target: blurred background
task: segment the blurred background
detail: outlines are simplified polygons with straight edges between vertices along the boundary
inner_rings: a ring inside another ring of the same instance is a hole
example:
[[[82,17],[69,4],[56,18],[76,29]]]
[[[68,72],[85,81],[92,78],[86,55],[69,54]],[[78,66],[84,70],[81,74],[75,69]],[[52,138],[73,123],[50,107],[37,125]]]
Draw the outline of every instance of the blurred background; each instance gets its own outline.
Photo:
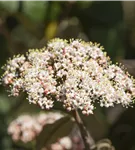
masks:
[[[71,38],[76,38],[99,43],[104,46],[105,50],[114,62],[122,62],[130,73],[135,77],[135,2],[121,1],[110,1],[106,2],[94,1],[67,1],[63,2],[51,1],[12,1],[1,1],[0,4],[0,66],[4,65],[9,57],[13,57],[13,55],[22,54],[26,52],[30,48],[40,48],[46,45],[47,41],[55,37],[70,39]],[[125,109],[118,105],[116,107],[108,109],[97,107],[95,114],[84,118],[85,121],[88,128],[91,132],[96,141],[104,138],[109,138],[117,150],[135,150],[135,108]],[[37,107],[31,106],[27,102],[21,100],[26,98],[21,96],[17,98],[12,98],[7,96],[8,94],[2,86],[0,88],[0,150],[10,150],[27,149],[25,148],[17,147],[12,141],[10,137],[7,133],[7,126],[11,120],[23,112],[29,112],[34,113],[35,111],[39,111]],[[2,69],[0,72],[2,74]]]

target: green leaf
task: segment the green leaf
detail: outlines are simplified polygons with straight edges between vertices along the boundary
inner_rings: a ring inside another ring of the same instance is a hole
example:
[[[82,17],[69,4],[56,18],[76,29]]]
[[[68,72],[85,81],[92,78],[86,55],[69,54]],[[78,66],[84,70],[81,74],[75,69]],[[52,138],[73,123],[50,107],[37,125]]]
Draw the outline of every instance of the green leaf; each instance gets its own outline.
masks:
[[[28,99],[27,101],[26,96],[23,92],[19,97],[16,98],[14,104],[12,104],[12,106],[9,111],[8,114],[10,114],[9,118],[8,116],[8,122],[9,122],[20,115],[25,114],[29,114],[31,115],[39,113],[41,110],[41,108],[34,104],[29,104]]]
[[[18,1],[1,1],[0,3],[0,7],[1,7],[9,11],[10,12],[16,12],[18,8]]]
[[[46,2],[40,1],[31,1],[33,2],[29,1],[25,1],[24,3],[23,1],[24,6],[25,10],[24,8],[24,13],[31,19],[36,22],[40,22],[44,19],[44,15],[46,10]]]
[[[74,123],[72,119],[68,116],[64,117],[55,122],[56,123],[45,125],[42,131],[37,138],[36,146],[36,150],[39,150],[45,146],[51,144],[55,142],[60,138],[66,136],[70,133],[72,128],[73,128]]]
[[[18,141],[14,142],[14,146],[15,145],[18,147],[22,148],[24,150],[33,150],[35,146],[35,141],[34,140],[26,143],[25,143],[21,141]]]
[[[4,113],[3,114],[7,113],[10,107],[10,105],[9,100],[7,96],[3,94],[0,94],[0,113]]]

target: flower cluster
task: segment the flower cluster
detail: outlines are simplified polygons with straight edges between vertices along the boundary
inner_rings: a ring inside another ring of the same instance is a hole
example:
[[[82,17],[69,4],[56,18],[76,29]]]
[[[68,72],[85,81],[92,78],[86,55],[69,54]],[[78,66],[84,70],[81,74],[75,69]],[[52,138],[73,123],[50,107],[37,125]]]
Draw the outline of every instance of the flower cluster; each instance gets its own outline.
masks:
[[[39,134],[42,130],[44,125],[48,124],[52,124],[53,123],[57,120],[61,118],[63,116],[59,113],[50,113],[44,114],[46,113],[42,113],[36,116],[24,115],[20,116],[16,119],[11,122],[8,128],[8,132],[12,137],[13,141],[21,141],[25,143],[29,142],[35,139]]]
[[[49,146],[44,148],[43,150],[73,150],[72,146],[72,142],[70,138],[71,137],[65,136],[67,137],[64,137],[60,139],[54,143],[50,145]],[[76,150],[78,149],[73,149]]]
[[[84,148],[84,144],[83,146],[82,140],[79,136],[75,135],[71,136],[73,137],[67,136],[60,139],[54,143],[53,143],[48,146],[42,149],[45,150],[83,150]]]
[[[16,142],[20,141],[24,143],[27,143],[32,141],[35,140],[38,135],[39,135],[43,128],[44,127],[49,124],[53,124],[56,121],[60,119],[63,115],[59,113],[50,113],[44,114],[46,113],[39,113],[41,114],[32,116],[27,114],[28,115],[22,115],[17,118],[10,123],[8,127],[8,134],[11,135],[13,141]],[[82,140],[78,134],[74,133],[71,132],[71,135],[63,137],[59,139],[53,143],[49,145],[45,145],[47,146],[42,149],[44,150],[83,150],[83,145]]]
[[[4,66],[5,72],[2,78],[5,85],[8,85],[10,88],[11,94],[15,96],[19,95],[19,91],[25,91],[28,95],[28,99],[30,103],[38,104],[42,109],[49,109],[53,107],[54,101],[62,102],[64,107],[69,111],[76,109],[80,109],[82,113],[87,115],[92,114],[95,107],[94,103],[99,103],[101,107],[105,106],[106,107],[114,106],[114,104],[121,104],[126,107],[132,104],[134,100],[135,94],[135,86],[134,79],[123,69],[117,65],[111,63],[110,59],[99,45],[78,40],[72,40],[68,41],[60,39],[54,39],[49,42],[45,48],[38,50],[31,50],[24,56],[19,56],[15,57],[7,62],[7,65]]]

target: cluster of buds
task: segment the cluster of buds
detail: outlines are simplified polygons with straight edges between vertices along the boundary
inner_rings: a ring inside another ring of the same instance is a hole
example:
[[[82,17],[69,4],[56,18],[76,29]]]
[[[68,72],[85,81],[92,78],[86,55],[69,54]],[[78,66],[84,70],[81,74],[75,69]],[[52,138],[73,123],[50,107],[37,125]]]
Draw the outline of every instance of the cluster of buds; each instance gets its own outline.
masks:
[[[69,136],[64,137],[55,142],[56,143],[51,144],[48,146],[42,149],[45,150],[83,150],[84,148],[82,141],[82,140],[79,136],[75,135],[71,137]]]
[[[59,113],[50,113],[44,114],[46,113],[40,113],[40,114],[35,116],[27,115],[22,115],[17,118],[10,123],[8,129],[8,134],[11,135],[13,141],[16,142],[20,141],[24,143],[27,143],[32,141],[35,140],[38,135],[39,135],[43,128],[44,127],[49,124],[53,124],[56,120],[58,120],[62,117],[64,116]],[[83,145],[82,140],[79,135],[75,135],[77,134],[70,136],[66,136],[59,139],[53,143],[43,148],[43,150],[83,150]]]
[[[46,124],[50,124],[54,123],[54,122],[62,117],[64,117],[59,113],[50,113],[44,114],[46,113],[42,113],[36,116],[24,115],[20,116],[16,119],[12,121],[9,125],[8,130],[8,135],[9,133],[12,137],[13,141],[21,141],[25,143],[29,142],[35,139],[39,134],[42,130],[43,128]]]
[[[42,149],[45,150],[73,150],[72,146],[72,142],[70,138],[71,137],[65,136],[67,137],[64,137],[55,142],[56,143],[51,144],[48,146]],[[73,149],[76,150],[78,149]]]
[[[95,107],[95,103],[99,103],[101,107],[105,106],[106,107],[114,106],[114,104],[121,104],[126,107],[131,106],[134,101],[135,93],[135,83],[133,78],[121,67],[112,63],[109,58],[103,50],[104,49],[98,45],[100,44],[95,44],[78,40],[72,40],[68,41],[60,39],[54,39],[49,42],[45,48],[38,50],[31,50],[24,56],[17,56],[7,62],[7,63],[3,68],[5,69],[5,73],[2,77],[4,84],[10,86],[11,95],[15,96],[19,95],[20,91],[23,91],[27,93],[29,102],[39,105],[43,109],[49,109],[53,107],[55,101],[62,102],[64,107],[69,111],[76,109],[80,109],[82,113],[87,115],[92,114]]]

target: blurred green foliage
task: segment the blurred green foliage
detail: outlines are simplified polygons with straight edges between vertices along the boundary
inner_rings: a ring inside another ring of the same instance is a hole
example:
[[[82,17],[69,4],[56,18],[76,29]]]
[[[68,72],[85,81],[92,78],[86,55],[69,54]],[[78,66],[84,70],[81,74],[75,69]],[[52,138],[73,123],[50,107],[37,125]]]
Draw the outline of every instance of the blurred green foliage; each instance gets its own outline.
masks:
[[[66,1],[68,2],[46,1],[0,1],[0,52],[1,50],[0,59],[0,67],[4,64],[8,58],[20,53],[25,53],[30,48],[39,48],[45,46],[47,41],[52,38],[57,37],[69,39],[70,38],[80,38],[87,41],[97,42],[104,46],[105,49],[113,61],[120,61],[124,59],[135,59],[135,46],[134,42],[135,28],[135,2],[113,1],[108,2],[92,1]],[[114,108],[108,110],[104,109],[98,108],[93,116],[84,117],[84,120],[87,126],[96,140],[106,137],[111,139],[117,150],[135,150],[135,119],[134,115],[135,109],[130,109],[126,110],[118,106],[118,109]],[[0,150],[24,150],[25,148],[20,146],[18,147],[7,134],[7,127],[10,121],[21,113],[35,113],[41,111],[35,106],[29,105],[25,99],[25,95],[15,98],[9,98],[3,87],[0,87]],[[0,73],[2,73],[1,69]]]

